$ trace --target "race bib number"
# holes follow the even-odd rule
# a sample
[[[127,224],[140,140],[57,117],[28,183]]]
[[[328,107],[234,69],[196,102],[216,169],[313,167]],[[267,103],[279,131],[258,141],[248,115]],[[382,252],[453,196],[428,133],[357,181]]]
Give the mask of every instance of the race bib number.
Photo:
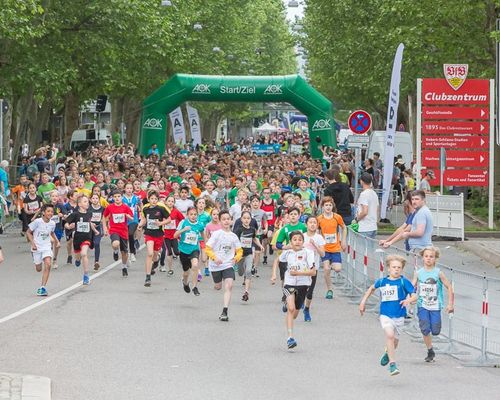
[[[90,223],[88,222],[77,222],[76,229],[77,232],[86,233],[90,232]]]
[[[324,235],[325,241],[328,244],[336,243],[337,241],[337,234],[335,233],[333,234],[326,234]]]
[[[38,236],[41,240],[45,241],[49,239],[50,234],[47,232],[39,232]]]
[[[268,211],[264,214],[266,214],[266,217],[268,221],[272,220],[274,216],[274,213],[272,211]]]
[[[221,249],[223,252],[225,256],[227,256],[231,253],[232,247],[233,246],[227,245],[223,245],[221,248]]]
[[[419,293],[422,300],[422,304],[424,308],[431,310],[435,310],[439,309],[437,284],[426,284],[424,283],[419,285],[420,289]]]
[[[148,217],[147,221],[147,225],[146,225],[148,230],[158,230],[160,227],[155,223],[159,220],[155,219],[149,219]]]
[[[242,237],[240,240],[243,248],[250,248],[252,247],[252,243],[253,239],[252,238]]]
[[[380,287],[381,295],[381,300],[382,302],[393,301],[397,301],[398,299],[398,287],[395,285],[385,285],[387,286]]]
[[[176,228],[176,221],[172,219],[170,223],[165,225],[164,228],[164,229],[168,229],[175,230]]]
[[[189,231],[185,233],[184,243],[191,245],[196,245],[198,241],[198,234],[195,232]]]
[[[28,207],[29,211],[34,211],[38,209],[39,207],[39,203],[37,200],[36,202],[32,202],[28,203]]]
[[[310,208],[311,204],[310,200],[303,200],[302,202],[305,208]]]
[[[93,212],[92,214],[91,221],[94,222],[100,222],[101,220],[102,214],[98,212]]]
[[[124,223],[125,221],[125,214],[121,213],[119,214],[113,214],[113,222],[117,224],[120,223]]]
[[[60,217],[57,215],[55,215],[50,219],[57,224],[60,222]]]

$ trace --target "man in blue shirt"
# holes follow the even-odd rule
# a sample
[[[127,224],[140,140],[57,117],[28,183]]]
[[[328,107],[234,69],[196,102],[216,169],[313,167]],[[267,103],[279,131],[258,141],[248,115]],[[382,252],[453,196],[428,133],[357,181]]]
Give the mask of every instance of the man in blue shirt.
[[[419,250],[432,245],[432,239],[433,223],[431,211],[429,209],[426,205],[425,198],[426,196],[424,190],[417,190],[412,193],[412,204],[415,210],[414,216],[411,225],[411,231],[402,233],[403,238],[408,240],[410,250]]]
[[[148,151],[148,156],[155,155],[159,155],[159,151],[155,142]]]

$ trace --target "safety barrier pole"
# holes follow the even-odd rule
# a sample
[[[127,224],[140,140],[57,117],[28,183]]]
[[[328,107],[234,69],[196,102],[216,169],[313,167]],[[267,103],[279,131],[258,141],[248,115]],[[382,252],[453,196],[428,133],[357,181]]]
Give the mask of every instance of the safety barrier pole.
[[[344,272],[345,277],[343,286],[339,288],[339,290],[346,291],[350,290],[351,288],[350,282],[349,279],[349,272],[351,268],[352,261],[351,257],[352,245],[351,246],[353,236],[354,236],[351,230],[348,230],[348,233],[347,238],[348,236],[347,245],[347,252],[346,263],[345,267]]]
[[[363,255],[363,281],[362,285],[356,289],[354,284],[353,286],[354,289],[350,297],[351,297],[350,304],[358,304],[368,287],[368,242],[369,238],[363,237],[364,244],[364,248]],[[359,293],[355,293],[358,288]],[[361,254],[361,248],[359,252]]]

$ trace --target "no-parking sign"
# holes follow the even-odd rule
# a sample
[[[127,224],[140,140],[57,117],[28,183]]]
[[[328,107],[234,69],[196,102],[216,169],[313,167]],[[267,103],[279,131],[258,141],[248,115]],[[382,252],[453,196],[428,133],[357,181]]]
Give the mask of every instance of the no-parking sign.
[[[363,110],[358,110],[353,112],[350,116],[348,121],[348,125],[351,131],[356,134],[363,134],[367,132],[371,128],[372,122],[371,116],[367,112]]]

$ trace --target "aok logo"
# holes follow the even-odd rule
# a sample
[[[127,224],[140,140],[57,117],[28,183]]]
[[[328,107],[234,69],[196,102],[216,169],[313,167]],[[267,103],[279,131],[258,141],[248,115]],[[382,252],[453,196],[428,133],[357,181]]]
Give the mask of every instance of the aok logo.
[[[195,94],[209,94],[211,93],[210,88],[211,85],[203,84],[198,84],[193,88],[192,93]]]
[[[278,85],[274,84],[272,85],[268,85],[264,92],[264,94],[283,94],[282,87],[282,85]]]
[[[320,119],[322,120],[316,120],[312,128],[314,130],[320,130],[331,129],[331,119]]]
[[[162,120],[158,118],[150,118],[145,121],[143,126],[144,128],[155,129],[162,129]]]

